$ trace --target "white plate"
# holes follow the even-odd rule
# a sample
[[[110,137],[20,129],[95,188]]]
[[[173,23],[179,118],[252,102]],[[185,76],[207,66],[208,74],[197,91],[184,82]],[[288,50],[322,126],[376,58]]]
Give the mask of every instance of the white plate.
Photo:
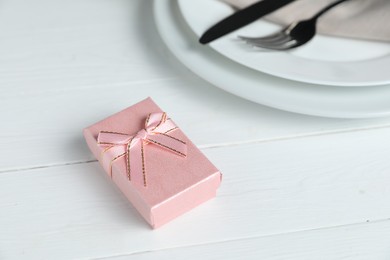
[[[390,86],[378,86],[367,88],[345,88],[307,84],[274,77],[248,68],[226,58],[209,47],[198,44],[197,37],[184,22],[179,12],[176,1],[166,0],[155,0],[154,5],[154,16],[157,28],[163,40],[175,56],[185,65],[196,74],[215,85],[229,92],[252,101],[268,106],[288,111],[299,113],[319,116],[343,118],[364,118],[390,115]]]
[[[279,29],[277,25],[261,20],[234,32],[211,43],[211,47],[225,56],[241,64],[256,70],[280,77],[303,82],[327,85],[342,86],[364,86],[381,85],[390,83],[390,44],[358,40],[347,39],[318,35],[307,44],[297,49],[286,52],[263,52],[250,47],[238,39],[237,35],[256,36],[265,35]],[[223,2],[215,0],[198,0],[194,1],[184,0],[178,0],[180,10],[184,18],[195,34],[199,37],[211,26],[225,17],[233,13],[232,8]]]

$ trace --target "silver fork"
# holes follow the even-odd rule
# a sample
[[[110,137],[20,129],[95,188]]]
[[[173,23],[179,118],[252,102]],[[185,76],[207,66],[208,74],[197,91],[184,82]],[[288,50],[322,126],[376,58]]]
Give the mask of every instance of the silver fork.
[[[257,47],[268,49],[277,50],[286,50],[290,49],[295,48],[304,44],[311,40],[316,34],[316,23],[319,17],[327,12],[334,7],[348,0],[339,0],[330,4],[319,11],[315,15],[309,19],[293,23],[280,31],[267,36],[261,37],[249,37],[239,36],[239,38],[243,40],[250,45]]]

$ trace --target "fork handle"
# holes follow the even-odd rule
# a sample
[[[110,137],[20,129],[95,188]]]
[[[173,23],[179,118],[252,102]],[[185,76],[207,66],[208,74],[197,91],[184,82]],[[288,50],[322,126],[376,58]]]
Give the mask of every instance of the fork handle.
[[[322,9],[311,18],[310,20],[315,20],[317,19],[324,14],[334,7],[338,5],[343,2],[347,1],[349,0],[340,0],[336,1],[330,4]]]

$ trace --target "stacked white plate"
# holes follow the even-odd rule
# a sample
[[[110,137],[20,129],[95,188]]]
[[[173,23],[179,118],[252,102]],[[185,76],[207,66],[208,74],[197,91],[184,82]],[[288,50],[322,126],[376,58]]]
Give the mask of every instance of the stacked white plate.
[[[347,39],[318,35],[309,43],[296,50],[285,52],[261,51],[253,48],[238,39],[237,35],[254,36],[261,36],[277,30],[280,26],[264,21],[255,22],[208,45],[204,46],[198,43],[199,36],[217,22],[233,13],[233,9],[222,2],[214,0],[199,0],[195,1],[181,0],[174,1],[168,0],[155,0],[154,13],[157,28],[162,38],[168,47],[181,62],[195,73],[214,85],[234,94],[255,102],[272,107],[293,112],[319,116],[345,118],[361,118],[385,116],[390,114],[390,44],[384,43]]]

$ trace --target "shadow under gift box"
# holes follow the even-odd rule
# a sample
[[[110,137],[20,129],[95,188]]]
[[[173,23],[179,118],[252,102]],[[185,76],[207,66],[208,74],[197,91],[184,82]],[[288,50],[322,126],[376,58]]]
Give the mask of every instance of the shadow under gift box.
[[[134,135],[145,127],[145,121],[150,113],[163,112],[150,97],[95,124],[84,129],[84,136],[91,151],[99,161],[113,181],[143,217],[153,228],[157,228],[202,203],[214,197],[220,184],[222,175],[218,170],[204,155],[184,134],[179,128],[169,133],[173,137],[184,141],[187,145],[187,157],[182,157],[159,146],[151,143],[144,145],[144,158],[146,186],[138,184],[128,179],[127,168],[127,162],[125,156],[114,161],[111,168],[109,163],[112,159],[110,153],[103,152],[106,147],[99,145],[97,140],[100,131],[110,131]]]

